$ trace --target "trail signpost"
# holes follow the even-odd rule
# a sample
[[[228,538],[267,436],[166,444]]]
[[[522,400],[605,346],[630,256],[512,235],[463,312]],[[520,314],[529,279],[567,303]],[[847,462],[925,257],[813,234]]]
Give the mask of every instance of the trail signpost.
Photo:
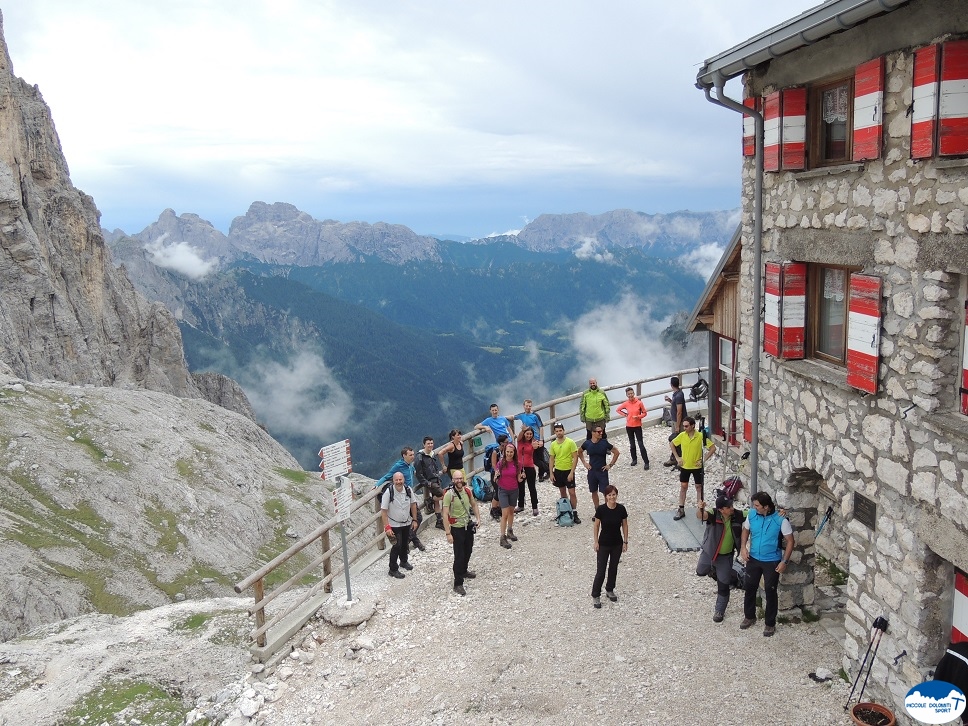
[[[352,482],[348,479],[344,479],[343,475],[352,472],[352,465],[350,453],[350,441],[346,439],[321,448],[318,453],[320,459],[321,479],[329,481],[334,481],[337,485],[332,492],[334,508],[338,522],[344,523],[349,519],[353,502]],[[352,600],[350,577],[349,558],[347,548],[346,531],[345,524],[340,527],[345,579],[347,594],[347,602]]]

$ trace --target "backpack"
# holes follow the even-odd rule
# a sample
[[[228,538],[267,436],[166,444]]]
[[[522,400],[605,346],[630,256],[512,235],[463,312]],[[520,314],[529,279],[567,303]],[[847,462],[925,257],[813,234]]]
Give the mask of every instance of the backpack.
[[[389,502],[392,504],[395,492],[395,488],[391,482],[387,482],[380,488],[379,497],[378,497],[381,502],[384,494],[389,487],[390,493]],[[409,486],[405,486],[405,490],[408,498],[413,499],[413,494],[411,489]]]
[[[485,472],[492,472],[492,455],[499,447],[497,443],[487,444],[484,450],[484,461],[483,466]]]
[[[471,480],[471,487],[474,497],[479,501],[491,501],[493,494],[493,490],[489,482],[479,475],[475,474]]]
[[[739,476],[731,476],[723,481],[721,486],[715,490],[717,496],[723,496],[733,500],[744,487],[742,480]]]
[[[568,498],[559,498],[556,503],[556,524],[559,526],[571,527],[574,523],[574,511]]]

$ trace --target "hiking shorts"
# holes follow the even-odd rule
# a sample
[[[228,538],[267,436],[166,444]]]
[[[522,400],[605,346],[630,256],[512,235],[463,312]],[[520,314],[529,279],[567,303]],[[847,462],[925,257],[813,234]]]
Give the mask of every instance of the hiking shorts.
[[[499,502],[501,508],[514,507],[516,506],[518,497],[518,491],[516,488],[513,490],[507,490],[499,487],[497,490]]]
[[[704,469],[688,469],[680,468],[680,483],[687,484],[689,480],[690,474],[691,474],[696,485],[702,487],[704,483]]]
[[[606,488],[609,484],[609,479],[608,472],[592,470],[588,470],[587,474],[588,488],[589,492],[596,492],[604,493]]]
[[[555,486],[562,488],[575,489],[575,481],[568,481],[568,477],[571,471],[553,469],[553,479]]]

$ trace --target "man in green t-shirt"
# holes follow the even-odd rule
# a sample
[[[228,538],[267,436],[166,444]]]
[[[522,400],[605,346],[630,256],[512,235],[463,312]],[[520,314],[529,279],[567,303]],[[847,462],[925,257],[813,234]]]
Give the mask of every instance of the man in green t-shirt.
[[[480,518],[477,500],[465,486],[463,470],[455,469],[452,473],[452,487],[445,492],[442,501],[442,517],[447,540],[453,546],[454,558],[453,568],[454,578],[454,592],[462,596],[467,595],[463,586],[465,578],[472,579],[476,577],[476,573],[467,569],[473,549],[475,528],[480,522]],[[473,526],[469,526],[473,517]]]
[[[721,496],[716,499],[716,509],[705,509],[705,502],[700,501],[697,508],[697,518],[705,522],[706,526],[696,572],[700,576],[711,575],[714,571],[718,588],[713,617],[713,621],[718,623],[723,621],[730,595],[734,554],[740,550],[744,513],[734,509],[733,500],[726,497]]]
[[[555,439],[549,447],[549,451],[553,467],[552,475],[554,484],[559,488],[561,498],[569,498],[573,511],[573,520],[576,525],[581,523],[577,511],[577,497],[575,489],[575,471],[579,455],[577,444],[572,440],[565,437],[563,424],[557,422],[553,428]]]

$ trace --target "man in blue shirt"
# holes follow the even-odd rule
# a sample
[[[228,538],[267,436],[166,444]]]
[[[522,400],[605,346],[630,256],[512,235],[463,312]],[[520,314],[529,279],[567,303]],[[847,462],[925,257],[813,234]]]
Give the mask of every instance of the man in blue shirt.
[[[504,434],[510,442],[514,440],[514,431],[512,421],[515,417],[505,417],[500,415],[498,406],[495,402],[490,405],[490,417],[485,419],[474,428],[480,431],[491,430],[496,442],[499,435]]]

